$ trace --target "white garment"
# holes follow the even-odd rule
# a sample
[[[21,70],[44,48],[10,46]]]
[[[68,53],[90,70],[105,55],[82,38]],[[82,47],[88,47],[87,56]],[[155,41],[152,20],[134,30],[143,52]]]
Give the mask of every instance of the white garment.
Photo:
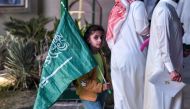
[[[180,0],[177,7],[177,12],[179,16],[181,21],[183,24],[184,31],[185,33],[183,37],[183,43],[190,45],[190,11],[189,13],[190,0]]]
[[[114,97],[115,105],[114,109],[141,109],[143,106],[143,101],[144,79],[144,74],[146,58],[146,50],[143,52],[140,51],[140,47],[143,42],[143,37],[137,34],[143,32],[143,30],[147,28],[149,24],[148,23],[146,10],[143,2],[139,1],[135,1],[131,3],[129,12],[127,18],[124,23],[121,29],[117,39],[111,50],[111,74],[114,93]]]
[[[145,77],[145,86],[144,105],[144,109],[182,109],[181,107],[181,103],[182,97],[180,92],[174,97],[169,96],[168,92],[164,92],[157,87],[156,87],[148,81],[151,76],[155,74],[155,72],[159,71],[168,72],[168,73],[176,70],[179,72],[182,72],[183,57],[182,38],[182,27],[175,8],[177,5],[174,1],[170,0],[160,0],[153,13],[150,32],[150,39],[147,58]]]
[[[144,2],[147,12],[149,21],[150,20],[151,20],[153,10],[156,4],[156,2],[159,0],[144,0]]]

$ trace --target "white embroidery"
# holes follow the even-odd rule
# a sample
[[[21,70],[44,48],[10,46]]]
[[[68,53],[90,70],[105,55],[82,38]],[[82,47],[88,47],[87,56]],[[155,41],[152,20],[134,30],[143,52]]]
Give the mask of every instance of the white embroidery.
[[[66,51],[68,49],[69,43],[65,40],[64,40],[62,35],[61,34],[57,34],[53,40],[49,50],[48,55],[46,58],[44,65],[45,68],[48,64],[50,64],[52,60],[52,58],[57,58],[61,52]]]
[[[42,83],[41,81],[39,86],[42,88],[49,82],[48,80],[54,76],[58,71],[72,59],[72,57],[71,57],[68,59],[55,70],[53,71],[55,72],[51,73],[52,74],[46,77],[42,77]]]

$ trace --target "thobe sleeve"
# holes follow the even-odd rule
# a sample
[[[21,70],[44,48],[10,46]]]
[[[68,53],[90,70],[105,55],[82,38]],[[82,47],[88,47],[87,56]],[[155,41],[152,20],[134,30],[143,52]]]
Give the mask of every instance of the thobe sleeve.
[[[169,20],[171,20],[171,17],[169,12],[165,10],[164,11],[160,11],[160,13],[158,17],[156,18],[158,18],[156,24],[155,23],[156,27],[156,28],[158,31],[157,35],[158,37],[158,46],[160,50],[161,60],[162,58],[161,62],[162,61],[169,72],[171,72],[175,70],[170,56],[170,48],[173,48],[169,46],[172,45],[169,43],[171,42],[169,42],[172,37],[170,33],[175,31],[170,31],[169,28]],[[174,47],[173,49],[175,49]]]
[[[149,25],[148,18],[144,3],[143,2],[139,2],[139,3],[134,9],[133,18],[134,16],[135,28],[137,33],[141,35],[145,35],[149,34]]]

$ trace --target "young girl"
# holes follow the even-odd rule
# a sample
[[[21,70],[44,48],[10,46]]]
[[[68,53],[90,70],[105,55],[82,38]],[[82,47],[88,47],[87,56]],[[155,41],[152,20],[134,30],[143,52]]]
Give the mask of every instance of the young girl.
[[[77,84],[76,90],[77,94],[80,98],[85,108],[86,109],[103,109],[105,99],[106,95],[106,89],[107,91],[110,87],[110,79],[106,65],[105,57],[103,57],[101,50],[100,51],[102,44],[102,39],[104,36],[104,30],[101,26],[95,25],[91,25],[87,30],[84,35],[84,39],[88,45],[93,54],[94,57],[97,62],[97,67],[85,75],[84,75],[77,80]]]

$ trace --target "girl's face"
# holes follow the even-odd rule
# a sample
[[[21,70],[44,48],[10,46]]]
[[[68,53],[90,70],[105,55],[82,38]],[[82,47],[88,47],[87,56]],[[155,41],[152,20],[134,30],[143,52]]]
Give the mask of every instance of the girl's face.
[[[96,49],[100,49],[102,45],[102,38],[104,37],[103,34],[104,36],[103,32],[99,31],[94,31],[90,36],[88,39],[88,44],[89,42],[90,46]]]

